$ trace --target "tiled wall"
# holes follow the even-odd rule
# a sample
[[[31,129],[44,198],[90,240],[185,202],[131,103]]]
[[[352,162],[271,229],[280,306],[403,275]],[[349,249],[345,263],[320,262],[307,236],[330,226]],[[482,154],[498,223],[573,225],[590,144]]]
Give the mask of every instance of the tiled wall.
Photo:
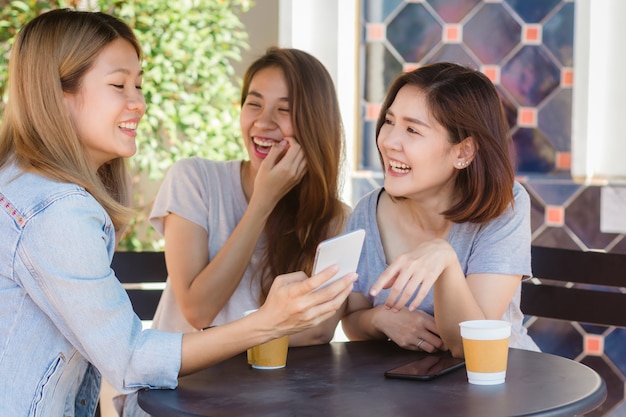
[[[497,86],[504,104],[514,143],[514,159],[518,180],[524,184],[532,198],[532,219],[533,243],[538,245],[626,253],[626,241],[623,234],[603,233],[600,229],[600,187],[574,183],[570,177],[572,96],[573,82],[574,0],[361,0],[362,85],[361,94],[362,141],[359,156],[359,168],[353,180],[354,201],[383,182],[375,142],[374,129],[379,107],[387,87],[398,73],[429,62],[451,61],[468,65],[485,73]],[[625,384],[626,376],[626,329],[591,326],[555,320],[528,318],[529,331],[543,350],[577,360],[597,370],[605,379],[608,389],[608,400],[589,416],[626,416]]]

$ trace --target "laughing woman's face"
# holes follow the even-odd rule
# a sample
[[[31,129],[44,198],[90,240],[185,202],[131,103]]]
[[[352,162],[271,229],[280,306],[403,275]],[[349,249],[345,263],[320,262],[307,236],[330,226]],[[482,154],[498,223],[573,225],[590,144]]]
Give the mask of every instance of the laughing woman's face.
[[[272,146],[281,141],[286,137],[293,137],[294,133],[291,120],[291,110],[289,106],[289,92],[282,68],[276,67],[268,67],[257,72],[251,80],[247,96],[242,108],[240,118],[240,125],[253,170],[257,171],[260,164],[267,155]]]

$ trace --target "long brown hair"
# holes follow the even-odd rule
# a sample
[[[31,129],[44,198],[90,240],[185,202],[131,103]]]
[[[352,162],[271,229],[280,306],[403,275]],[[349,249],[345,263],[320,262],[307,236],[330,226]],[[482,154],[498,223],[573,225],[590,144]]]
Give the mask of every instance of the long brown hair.
[[[292,123],[295,135],[305,155],[308,170],[302,180],[280,200],[269,217],[264,230],[266,246],[264,250],[261,286],[263,298],[267,295],[274,277],[280,274],[301,270],[311,274],[317,243],[340,232],[345,221],[346,211],[339,197],[339,176],[344,155],[344,138],[340,110],[332,78],[321,62],[311,55],[301,50],[288,48],[271,48],[248,68],[244,76],[241,103],[245,103],[251,81],[255,74],[262,69],[274,66],[282,69],[288,86]]]
[[[133,213],[126,206],[130,203],[128,175],[124,159],[118,158],[104,165],[95,174],[88,161],[87,156],[70,118],[64,99],[64,93],[76,94],[80,89],[84,75],[89,71],[100,52],[114,40],[121,38],[130,42],[141,60],[141,48],[130,27],[116,18],[100,12],[86,12],[62,9],[47,12],[33,19],[21,29],[12,48],[9,66],[9,95],[0,132],[0,167],[14,160],[25,169],[55,180],[77,184],[85,188],[108,212],[117,230],[124,228]]]
[[[455,188],[461,197],[460,201],[452,207],[442,213],[447,219],[457,223],[468,222],[483,223],[498,217],[513,201],[513,191],[514,173],[508,151],[511,139],[502,104],[494,85],[484,74],[469,68],[451,63],[441,62],[424,66],[398,76],[390,87],[381,109],[376,128],[377,137],[384,123],[387,111],[392,104],[399,90],[406,85],[415,86],[425,94],[428,108],[432,115],[447,131],[450,142],[456,144],[469,137],[473,137],[477,152],[468,168],[456,171]]]

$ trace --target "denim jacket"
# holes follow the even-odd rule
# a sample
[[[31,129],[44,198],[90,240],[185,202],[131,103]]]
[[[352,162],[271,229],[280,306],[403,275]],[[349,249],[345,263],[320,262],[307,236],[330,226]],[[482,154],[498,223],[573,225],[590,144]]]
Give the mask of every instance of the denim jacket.
[[[111,220],[103,208],[85,189],[73,184],[57,182],[19,169],[15,164],[9,164],[0,169],[0,416],[22,417],[49,416],[93,416],[98,398],[101,375],[121,393],[131,393],[142,387],[175,388],[181,361],[182,335],[154,330],[142,331],[141,321],[134,313],[127,295],[110,266],[115,247],[115,232]]]

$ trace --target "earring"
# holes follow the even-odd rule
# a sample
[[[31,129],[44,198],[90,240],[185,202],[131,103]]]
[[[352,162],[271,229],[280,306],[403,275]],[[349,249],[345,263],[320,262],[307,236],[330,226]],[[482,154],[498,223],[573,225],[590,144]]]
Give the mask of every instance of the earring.
[[[458,166],[456,167],[463,168],[465,165],[466,164],[462,161],[458,161],[456,165]]]

